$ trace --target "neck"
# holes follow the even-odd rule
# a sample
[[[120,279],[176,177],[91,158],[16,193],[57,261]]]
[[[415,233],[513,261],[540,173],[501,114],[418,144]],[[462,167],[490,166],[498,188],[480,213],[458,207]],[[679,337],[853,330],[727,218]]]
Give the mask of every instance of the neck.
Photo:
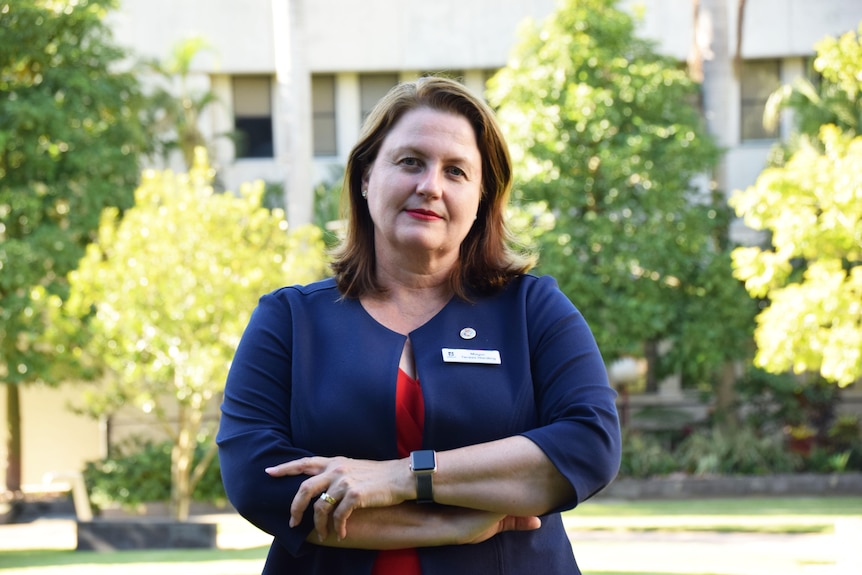
[[[430,297],[448,300],[452,294],[449,282],[450,275],[455,265],[454,261],[450,262],[430,261],[422,262],[408,257],[394,258],[384,258],[378,257],[376,271],[380,284],[393,295],[423,294],[423,297]]]
[[[385,262],[378,262],[377,273],[381,285],[387,291],[376,296],[361,298],[362,305],[377,321],[392,330],[405,335],[427,322],[447,304],[453,295],[449,283],[449,269],[440,269],[435,271],[389,265]]]
[[[378,267],[378,278],[382,287],[386,290],[384,298],[395,301],[404,300],[415,300],[419,298],[430,303],[433,302],[448,301],[453,293],[449,284],[449,274],[429,274],[417,273],[406,270],[397,270],[393,273],[389,273],[384,267]]]

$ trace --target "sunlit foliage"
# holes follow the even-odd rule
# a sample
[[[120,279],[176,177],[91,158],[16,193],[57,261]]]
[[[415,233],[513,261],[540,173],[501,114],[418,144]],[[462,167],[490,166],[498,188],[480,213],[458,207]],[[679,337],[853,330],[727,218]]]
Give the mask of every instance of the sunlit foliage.
[[[202,469],[193,471],[188,464],[198,436],[206,432],[204,414],[216,414],[227,371],[242,332],[260,295],[288,284],[309,282],[325,275],[325,260],[320,230],[313,226],[288,231],[283,211],[262,208],[263,182],[244,186],[239,195],[212,192],[212,172],[201,147],[191,173],[147,172],[135,194],[135,205],[120,216],[115,208],[104,211],[97,241],[90,245],[77,270],[70,275],[71,292],[66,311],[82,318],[91,337],[80,351],[84,359],[104,369],[99,385],[85,394],[83,399],[92,414],[107,413],[129,404],[153,414],[176,445],[173,461],[174,510],[181,519],[186,517],[188,500]]]
[[[732,197],[732,204],[750,227],[771,232],[771,246],[739,248],[733,254],[736,275],[743,281],[753,297],[768,297],[771,303],[757,318],[758,325],[755,335],[758,348],[756,363],[770,371],[819,372],[827,379],[846,386],[862,376],[862,137],[851,138],[832,124],[822,127],[820,138],[824,153],[809,144],[794,154],[786,165],[768,169],[761,174],[755,184]]]
[[[822,76],[816,86],[803,78],[778,90],[771,100],[771,116],[783,108],[792,108],[799,129],[790,146],[783,146],[774,166],[764,171],[754,185],[733,195],[731,204],[750,227],[769,233],[769,245],[736,249],[733,255],[735,271],[753,297],[768,298],[771,303],[758,317],[756,363],[770,371],[813,372],[844,386],[862,377],[862,137],[858,131],[862,114],[862,23],[856,32],[825,38],[816,44],[815,70]]]

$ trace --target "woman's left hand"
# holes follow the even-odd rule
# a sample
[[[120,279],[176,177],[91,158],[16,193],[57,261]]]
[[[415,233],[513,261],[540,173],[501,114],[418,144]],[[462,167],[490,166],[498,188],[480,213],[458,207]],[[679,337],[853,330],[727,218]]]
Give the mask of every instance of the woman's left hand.
[[[265,472],[274,477],[305,475],[311,476],[302,483],[291,505],[290,527],[298,525],[309,504],[314,504],[314,518],[315,528],[321,540],[327,538],[330,518],[337,538],[344,539],[347,535],[347,520],[355,509],[362,508],[394,506],[412,497],[411,489],[415,484],[407,459],[380,461],[362,460],[343,457],[307,457],[267,468]],[[334,500],[334,504],[319,497],[324,493]]]

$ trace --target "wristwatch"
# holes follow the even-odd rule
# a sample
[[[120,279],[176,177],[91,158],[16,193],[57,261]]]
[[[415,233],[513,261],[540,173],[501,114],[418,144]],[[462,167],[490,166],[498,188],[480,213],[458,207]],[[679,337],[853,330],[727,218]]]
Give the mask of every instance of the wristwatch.
[[[432,474],[437,471],[436,452],[433,450],[419,450],[411,452],[410,457],[410,468],[417,480],[417,503],[433,503]]]

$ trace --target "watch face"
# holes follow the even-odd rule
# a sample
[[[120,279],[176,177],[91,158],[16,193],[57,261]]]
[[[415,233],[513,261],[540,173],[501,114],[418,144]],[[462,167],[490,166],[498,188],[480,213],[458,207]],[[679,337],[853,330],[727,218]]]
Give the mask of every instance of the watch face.
[[[418,472],[426,471],[427,472],[434,471],[436,468],[436,459],[434,451],[430,450],[423,450],[421,451],[416,451],[411,454],[411,463],[413,471]]]

